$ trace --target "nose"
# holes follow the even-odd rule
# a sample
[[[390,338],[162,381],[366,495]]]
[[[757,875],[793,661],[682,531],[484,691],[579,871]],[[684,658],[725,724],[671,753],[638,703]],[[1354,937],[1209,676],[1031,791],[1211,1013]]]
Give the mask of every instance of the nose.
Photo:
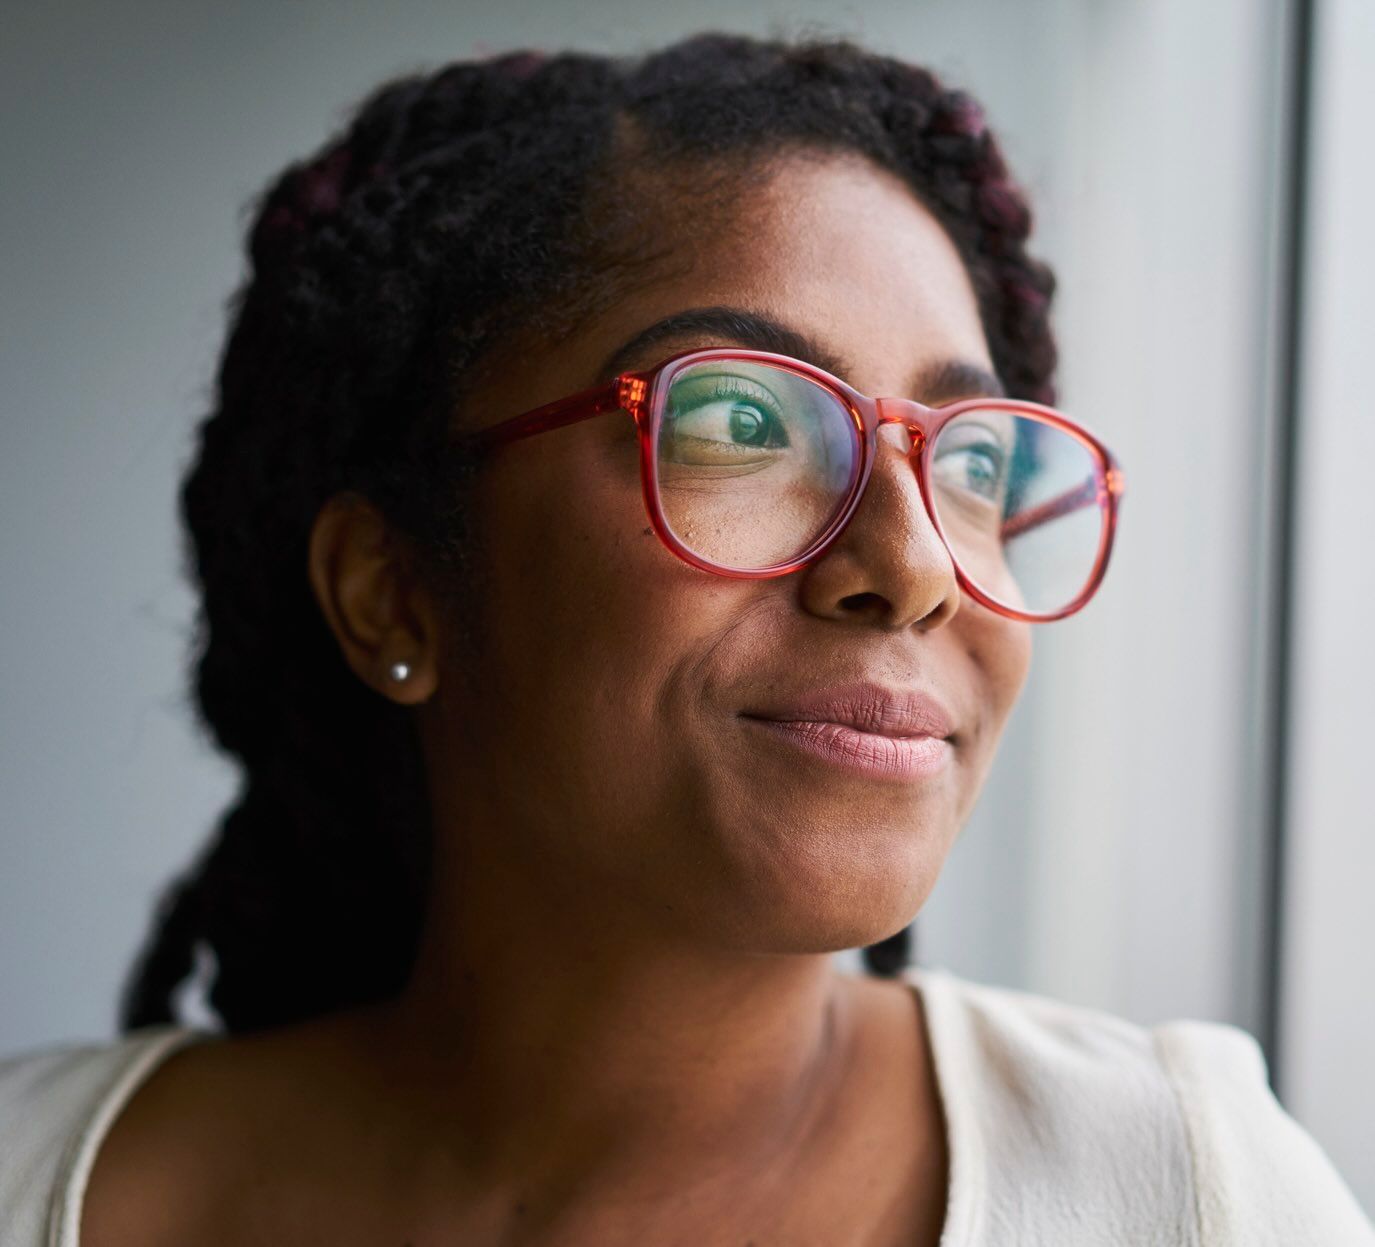
[[[922,415],[926,409],[906,399],[879,399],[880,423],[872,469],[865,490],[847,526],[817,561],[804,570],[800,589],[803,607],[819,617],[873,624],[894,631],[914,626],[925,632],[947,623],[959,609],[960,592],[953,561],[931,518],[919,486],[916,467],[926,440]]]

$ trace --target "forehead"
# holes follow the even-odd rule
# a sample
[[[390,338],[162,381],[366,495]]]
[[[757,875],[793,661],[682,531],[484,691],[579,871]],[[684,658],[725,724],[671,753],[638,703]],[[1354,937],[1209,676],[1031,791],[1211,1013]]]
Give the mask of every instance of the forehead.
[[[868,394],[907,395],[913,379],[934,362],[954,359],[993,369],[974,291],[962,259],[942,226],[900,177],[852,153],[800,152],[740,168],[739,175],[695,166],[653,168],[621,188],[634,202],[618,209],[624,227],[636,235],[627,251],[649,260],[626,267],[622,281],[559,342],[539,344],[540,369],[503,369],[497,374],[522,392],[489,395],[494,410],[472,412],[478,425],[593,384],[607,355],[651,323],[688,308],[717,305],[755,309],[796,328],[845,363],[842,378]],[[652,356],[626,366],[643,367],[681,347],[732,343],[701,336],[657,344]],[[533,344],[523,343],[516,352],[528,361]]]
[[[826,344],[858,374],[844,379],[871,393],[899,393],[923,359],[958,358],[988,364],[989,356],[973,287],[963,262],[944,228],[901,179],[859,155],[804,152],[775,160],[767,168],[750,170],[733,193],[730,178],[713,177],[707,204],[695,203],[690,173],[659,175],[658,200],[677,241],[675,261],[619,304],[603,321],[608,339],[624,340],[641,324],[682,306],[720,304],[767,309]]]

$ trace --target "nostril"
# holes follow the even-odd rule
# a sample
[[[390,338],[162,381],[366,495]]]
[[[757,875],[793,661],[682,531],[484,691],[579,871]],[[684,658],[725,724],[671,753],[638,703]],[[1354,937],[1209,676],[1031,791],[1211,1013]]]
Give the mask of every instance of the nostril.
[[[889,610],[889,603],[881,594],[865,591],[845,596],[840,601],[840,605],[845,611],[858,615],[881,614]]]

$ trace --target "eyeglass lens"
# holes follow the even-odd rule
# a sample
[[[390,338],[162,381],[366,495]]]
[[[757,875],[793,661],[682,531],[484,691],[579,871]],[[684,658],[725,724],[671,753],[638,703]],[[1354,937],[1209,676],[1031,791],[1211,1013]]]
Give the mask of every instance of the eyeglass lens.
[[[837,519],[854,488],[862,454],[861,435],[847,408],[832,391],[797,373],[758,361],[718,359],[685,366],[670,379],[654,449],[662,518],[682,544],[703,559],[738,571],[760,571],[786,564],[808,551]],[[1107,519],[1099,500],[1097,458],[1083,442],[1049,422],[992,405],[965,411],[943,426],[930,449],[930,501],[953,558],[968,579],[997,602],[1032,614],[1054,613],[1076,600],[1093,572]]]

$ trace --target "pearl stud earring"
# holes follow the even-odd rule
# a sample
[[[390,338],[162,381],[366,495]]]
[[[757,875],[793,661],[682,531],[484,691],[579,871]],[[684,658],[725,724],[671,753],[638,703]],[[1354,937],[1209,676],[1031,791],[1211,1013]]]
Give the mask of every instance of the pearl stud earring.
[[[404,682],[408,677],[410,673],[410,667],[405,662],[397,661],[391,665],[389,672],[392,679],[397,682]]]

